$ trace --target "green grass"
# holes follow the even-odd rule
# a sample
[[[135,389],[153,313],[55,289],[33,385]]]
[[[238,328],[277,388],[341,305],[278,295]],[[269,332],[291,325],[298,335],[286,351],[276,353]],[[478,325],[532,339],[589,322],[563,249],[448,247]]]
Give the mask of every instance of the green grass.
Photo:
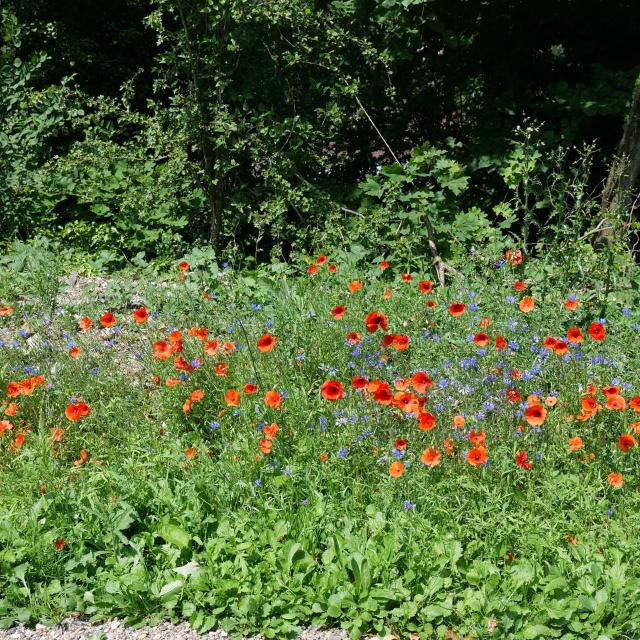
[[[268,637],[290,638],[305,624],[345,627],[354,638],[365,633],[471,638],[634,638],[640,634],[640,609],[635,605],[640,586],[638,447],[624,453],[615,445],[620,434],[633,432],[636,412],[601,409],[590,420],[575,421],[588,383],[595,384],[600,405],[607,400],[599,389],[616,384],[627,401],[639,394],[638,300],[616,291],[604,301],[593,292],[564,290],[561,283],[537,281],[532,267],[504,267],[426,295],[417,289],[422,273],[405,283],[393,266],[384,272],[375,265],[357,271],[339,263],[335,275],[322,266],[318,275],[222,273],[212,278],[203,270],[190,271],[185,279],[114,278],[101,301],[91,294],[71,305],[62,304],[57,283],[47,272],[0,273],[0,304],[13,306],[13,315],[0,316],[0,383],[4,386],[40,373],[45,381],[30,394],[5,398],[4,412],[14,400],[19,407],[0,439],[0,623],[54,621],[75,610],[95,619],[121,615],[133,623],[186,618],[199,630],[221,627],[238,634],[260,631]],[[434,382],[424,406],[436,417],[435,429],[421,431],[417,419],[350,388],[353,375],[389,382],[426,371]],[[525,401],[530,394],[557,398],[541,429],[530,428],[521,414],[525,407],[504,397],[514,387]],[[567,361],[552,353],[541,361],[545,336],[563,337],[571,326],[579,326],[586,339]],[[368,333],[363,320],[373,310],[387,314],[390,332],[411,337],[406,352],[380,346],[384,332]],[[488,463],[475,468],[467,460],[469,430],[485,431]],[[183,351],[162,362],[154,357],[153,342],[168,339],[171,329],[183,332]],[[234,341],[234,353],[207,356],[202,341],[187,331],[206,326],[209,340]],[[328,379],[342,381],[346,395],[335,403],[323,399],[319,387]],[[164,382],[181,374],[174,367],[174,356],[202,363],[171,388]],[[129,302],[135,292],[152,315],[147,324],[135,324]],[[275,422],[280,427],[269,454],[260,453],[261,427]],[[485,354],[470,339],[484,316],[491,317]],[[82,399],[91,412],[74,423],[65,417],[66,406]],[[255,345],[265,331],[278,337],[274,351],[262,354]],[[606,339],[591,340],[587,326],[605,315]],[[423,449],[438,448],[442,463],[430,469],[420,461]],[[275,388],[285,397],[278,411],[265,404],[263,395]],[[226,407],[224,397],[229,388],[241,392],[240,407]],[[108,310],[117,316],[117,328],[103,329],[98,319]],[[533,311],[523,314],[516,303],[526,294],[536,299]],[[404,471],[399,479],[389,476],[390,463],[401,454]],[[195,389],[205,395],[185,414],[182,405]],[[465,302],[465,314],[455,318],[447,312],[450,302]],[[606,479],[611,472],[623,474],[624,486],[615,490]],[[581,300],[576,312],[565,309],[562,302],[573,293]],[[357,351],[344,338],[352,330],[363,336]],[[585,448],[571,453],[567,441],[581,435]],[[89,332],[78,331],[78,320],[85,315],[94,321]],[[344,303],[345,318],[334,322],[330,309]],[[516,452],[528,454],[529,471],[516,464]],[[498,351],[493,344],[498,334],[512,344]],[[259,386],[254,396],[241,393],[247,381]],[[404,455],[393,450],[398,437],[408,442]],[[216,376],[214,366],[226,361],[229,375]],[[452,428],[455,415],[466,416],[465,428]],[[54,443],[51,429],[64,428],[63,440]],[[358,278],[365,286],[351,293],[347,284]],[[523,293],[513,290],[516,279],[527,283]],[[67,354],[74,345],[82,350],[75,360]],[[452,441],[451,456],[442,441]]]

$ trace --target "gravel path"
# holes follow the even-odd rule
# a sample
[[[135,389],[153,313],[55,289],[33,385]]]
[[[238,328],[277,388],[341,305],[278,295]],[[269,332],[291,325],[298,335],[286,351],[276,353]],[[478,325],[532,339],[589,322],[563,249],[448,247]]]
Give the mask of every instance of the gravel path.
[[[0,640],[27,640],[33,638],[44,640],[229,640],[230,636],[225,631],[211,631],[203,635],[199,635],[186,623],[175,625],[164,623],[154,627],[143,627],[139,629],[134,629],[124,626],[120,620],[113,620],[99,624],[92,624],[81,620],[69,619],[51,628],[37,624],[35,629],[30,629],[23,626],[18,626],[8,630],[0,630]],[[348,640],[347,632],[339,630],[319,630],[310,628],[303,631],[297,640]],[[263,640],[261,636],[255,636],[246,640]],[[378,637],[369,640],[380,640]]]

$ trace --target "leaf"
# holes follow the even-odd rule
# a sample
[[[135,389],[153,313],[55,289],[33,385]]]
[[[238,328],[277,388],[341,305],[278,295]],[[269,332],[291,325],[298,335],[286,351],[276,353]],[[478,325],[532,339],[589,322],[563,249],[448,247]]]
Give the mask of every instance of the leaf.
[[[173,571],[184,577],[190,576],[196,573],[200,570],[200,564],[196,561],[192,561],[182,566],[174,568]]]
[[[183,585],[183,580],[176,580],[168,583],[163,586],[158,595],[159,598],[163,598],[167,596],[171,595],[182,589]]]
[[[523,629],[521,637],[525,640],[536,640],[545,637],[558,637],[561,632],[550,628],[542,624],[532,624]]]
[[[184,549],[189,545],[191,538],[190,534],[177,525],[170,523],[166,523],[158,529],[157,534],[159,535],[170,544],[180,549]]]

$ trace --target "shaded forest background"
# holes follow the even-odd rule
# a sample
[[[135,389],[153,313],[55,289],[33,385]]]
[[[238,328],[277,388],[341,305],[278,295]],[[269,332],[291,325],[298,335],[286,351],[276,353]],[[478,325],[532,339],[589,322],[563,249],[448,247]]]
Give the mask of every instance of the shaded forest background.
[[[427,256],[427,223],[431,224],[442,255],[453,262],[470,252],[517,243],[537,251],[559,234],[602,239],[601,228],[612,233],[602,209],[602,191],[616,156],[640,72],[640,52],[637,42],[640,8],[637,2],[491,0],[130,0],[92,1],[7,0],[3,3],[0,63],[0,204],[1,244],[45,236],[71,256],[88,256],[95,264],[112,267],[131,261],[171,259],[194,246],[212,247],[215,255],[249,264],[325,246],[360,248],[363,255],[376,256],[394,249],[409,261]],[[632,194],[625,194],[618,216],[628,216]],[[633,214],[626,218],[626,230],[633,232]]]

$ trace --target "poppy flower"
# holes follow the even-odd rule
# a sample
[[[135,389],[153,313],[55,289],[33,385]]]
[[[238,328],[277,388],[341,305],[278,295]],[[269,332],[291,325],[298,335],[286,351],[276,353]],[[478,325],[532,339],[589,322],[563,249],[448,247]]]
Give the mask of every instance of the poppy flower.
[[[469,451],[467,455],[467,462],[473,466],[477,467],[487,462],[487,451],[485,447],[475,447]]]
[[[616,385],[611,385],[604,387],[600,390],[603,394],[608,396],[613,395],[619,395],[620,389],[620,387]]]
[[[565,354],[569,352],[569,348],[567,344],[562,340],[557,340],[553,349],[553,350],[555,354],[560,356]]]
[[[243,388],[243,392],[247,395],[251,395],[256,393],[258,389],[256,385],[251,383],[246,383]]]
[[[507,399],[512,403],[516,403],[521,401],[521,397],[520,393],[514,388],[512,387],[507,390],[506,395]]]
[[[526,470],[531,469],[532,465],[528,460],[528,455],[525,451],[521,451],[516,454],[516,465]]]
[[[412,275],[409,273],[405,273],[401,274],[401,279],[405,282],[411,282],[412,280]]]
[[[545,404],[550,407],[556,406],[557,402],[557,397],[555,396],[547,396],[545,399]]]
[[[412,384],[414,389],[419,393],[424,394],[427,390],[433,386],[433,383],[429,376],[423,371],[419,371],[414,373],[411,379]]]
[[[362,289],[364,285],[361,281],[353,281],[349,283],[348,287],[351,292],[354,293]]]
[[[479,324],[480,328],[485,329],[491,326],[492,322],[491,318],[488,316],[483,316]]]
[[[236,407],[240,405],[240,393],[233,389],[228,389],[225,394],[225,402],[227,406],[236,406]]]
[[[394,478],[398,478],[402,476],[404,471],[404,465],[399,461],[394,461],[389,468],[389,475]]]
[[[149,314],[146,307],[141,307],[135,310],[134,310],[132,314],[135,322],[139,324],[143,324],[146,323],[149,317]]]
[[[495,340],[495,345],[496,349],[500,351],[501,350],[505,348],[508,344],[506,340],[503,336],[497,336]]]
[[[185,458],[188,460],[195,459],[197,456],[197,451],[195,447],[191,447],[186,450],[185,451]]]
[[[181,380],[178,378],[168,378],[165,382],[166,386],[171,388],[176,386],[180,384]],[[158,377],[158,381],[159,383],[159,379]]]
[[[524,290],[525,289],[525,285],[524,282],[520,281],[516,281],[514,284],[514,287],[516,291],[520,292]]]
[[[5,431],[10,431],[14,428],[11,422],[3,419],[4,420],[0,420],[0,437],[2,437],[3,436]]]
[[[433,284],[432,282],[427,280],[422,280],[424,281],[420,281],[418,286],[420,293],[421,291],[424,295],[425,294],[431,293],[433,289]]]
[[[626,402],[624,398],[620,395],[607,395],[607,401],[605,405],[606,409],[610,410],[621,411],[625,410],[626,406]]]
[[[377,389],[373,392],[373,396],[375,401],[382,405],[387,406],[391,405],[393,401],[393,395],[390,390],[388,385],[385,383],[380,385],[379,385]]]
[[[406,335],[395,335],[391,345],[395,350],[399,351],[408,350],[410,343],[410,338]]]
[[[532,426],[541,426],[545,421],[547,413],[547,410],[540,405],[536,404],[527,408],[524,413],[524,417],[527,423]]]
[[[323,265],[327,262],[327,256],[323,255],[319,255],[316,260],[317,264],[322,266]]]
[[[65,539],[57,538],[54,543],[55,548],[57,551],[61,551],[65,549],[66,548],[68,543]]]
[[[307,273],[310,275],[316,275],[319,271],[318,266],[314,264],[308,266]]]
[[[18,449],[22,447],[23,446],[25,441],[25,437],[24,433],[21,432],[17,434],[13,443],[13,447],[14,449]]]
[[[361,376],[355,376],[352,380],[351,384],[352,388],[357,389],[361,389],[365,388],[367,384],[367,380],[365,377]]]
[[[70,420],[74,422],[79,420],[90,413],[90,408],[86,403],[82,402],[72,403],[68,404],[65,410],[65,416]]]
[[[13,314],[13,308],[10,306],[4,305],[6,306],[0,306],[0,316],[8,316]]]
[[[341,382],[333,380],[327,380],[322,384],[321,389],[321,394],[324,399],[328,401],[336,401],[344,397],[344,389]]]
[[[275,422],[268,425],[264,426],[263,431],[265,438],[271,440],[275,438],[279,430],[279,426]]]
[[[214,371],[216,376],[222,377],[226,377],[228,374],[228,364],[226,363],[219,363],[215,365]]]
[[[335,273],[337,270],[337,266],[334,264],[330,264],[328,267],[328,271],[331,273]]]
[[[86,461],[88,457],[88,453],[86,450],[82,449],[79,455],[79,459],[75,460],[73,464],[75,465],[73,466],[82,466]]]
[[[398,392],[393,396],[394,405],[406,413],[411,413],[416,414],[420,408],[417,397],[410,393]]]
[[[617,443],[617,447],[623,452],[627,452],[636,446],[636,439],[630,434],[622,434],[618,439]]]
[[[328,460],[328,456],[327,452],[323,452],[320,456],[320,460],[323,462],[325,462]]]
[[[510,250],[511,249],[506,249],[504,253],[505,258],[512,266],[516,266],[522,263],[523,259],[522,251],[519,249],[515,251],[515,253]]]
[[[188,334],[189,337],[195,337],[202,341],[206,340],[208,333],[208,329],[204,328],[197,327],[193,327],[189,329]]]
[[[153,343],[154,355],[155,358],[161,360],[167,360],[173,353],[173,347],[163,340],[159,340]]]
[[[272,450],[272,446],[273,446],[271,441],[265,438],[260,440],[259,446],[260,450],[263,454],[270,454]]]
[[[174,368],[178,370],[182,370],[190,373],[194,371],[194,367],[181,356],[177,356],[174,360]]]
[[[282,402],[283,398],[278,391],[274,389],[266,392],[264,399],[265,403],[270,407],[276,410],[280,410],[280,406]]]
[[[484,431],[476,432],[475,429],[472,429],[467,437],[472,444],[476,447],[486,447],[486,435]]]
[[[584,445],[582,437],[576,436],[570,439],[568,444],[570,451],[575,452],[576,452],[583,448]]]
[[[80,329],[84,332],[88,331],[92,326],[93,323],[91,319],[87,317],[84,317],[79,320],[79,325]]]
[[[466,419],[464,416],[460,415],[456,415],[453,419],[453,424],[454,428],[461,428],[465,426],[466,424]]]
[[[633,410],[634,412],[639,413],[640,413],[640,396],[636,396],[632,398],[631,398],[628,404],[629,408]]]
[[[608,474],[607,479],[608,482],[613,488],[618,489],[622,487],[624,483],[624,479],[622,475],[618,473],[612,472]]]
[[[584,339],[583,335],[578,327],[571,327],[567,332],[567,340],[573,344],[581,343]]]
[[[591,338],[597,341],[601,341],[605,339],[606,333],[604,326],[598,322],[594,322],[589,325],[588,331]]]
[[[398,335],[391,333],[384,335],[382,342],[382,346],[384,347],[388,347],[392,345],[396,339]]]
[[[268,353],[274,350],[277,339],[276,337],[268,333],[266,333],[258,340],[257,345],[258,350],[264,353]]]
[[[75,359],[77,359],[81,353],[81,349],[79,347],[75,346],[69,350],[69,356]]]
[[[179,270],[185,272],[183,271],[187,271],[190,267],[189,263],[187,261],[183,260],[178,265]]]
[[[422,452],[421,456],[421,460],[424,465],[432,468],[440,464],[441,460],[441,454],[437,449],[433,448],[427,448]]]
[[[355,332],[351,332],[346,335],[346,339],[349,345],[358,345],[361,339],[361,334]]]
[[[435,416],[425,410],[420,413],[419,418],[419,428],[424,431],[428,431],[432,429],[436,426],[436,421]]]
[[[211,357],[215,357],[218,352],[219,343],[217,339],[213,339],[204,343],[204,353]]]
[[[385,331],[389,330],[388,329],[387,318],[385,314],[374,311],[367,315],[365,319],[365,326],[369,332],[373,333],[379,328]]]
[[[397,438],[394,443],[394,446],[397,450],[401,451],[406,450],[408,444],[406,440],[402,438]]]
[[[466,306],[462,303],[452,303],[449,307],[449,312],[452,316],[457,317],[458,317],[464,314]]]
[[[101,317],[100,322],[104,328],[108,328],[114,326],[117,322],[115,317],[113,313],[107,312]]]
[[[473,340],[474,344],[479,347],[484,347],[488,344],[490,339],[487,333],[479,332],[475,334]]]
[[[437,305],[436,301],[432,298],[429,298],[425,303],[426,307],[430,309],[435,309]]]
[[[343,305],[337,305],[332,309],[332,313],[333,319],[337,321],[341,320],[344,316],[346,312],[346,307]]]
[[[387,300],[391,298],[393,293],[392,290],[388,289],[383,292],[383,299]]]
[[[524,313],[529,313],[534,309],[535,303],[533,298],[529,296],[525,296],[519,303],[519,309]]]
[[[574,298],[568,298],[564,303],[565,310],[566,309],[572,311],[576,310],[579,306],[579,304],[580,304],[578,300]]]
[[[382,271],[383,270],[387,269],[390,265],[390,264],[388,261],[384,260],[379,263],[379,266]]]

